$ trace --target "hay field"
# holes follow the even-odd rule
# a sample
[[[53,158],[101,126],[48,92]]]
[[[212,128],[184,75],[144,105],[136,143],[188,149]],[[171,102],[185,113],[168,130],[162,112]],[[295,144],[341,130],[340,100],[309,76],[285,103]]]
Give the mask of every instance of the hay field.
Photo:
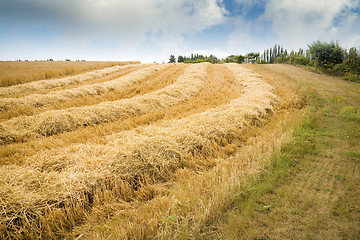
[[[70,75],[78,74],[92,70],[106,68],[114,66],[118,66],[132,64],[137,64],[141,63],[136,61],[118,62],[99,62],[93,61],[79,62],[57,61],[24,61],[18,62],[0,61],[0,87],[4,87],[26,83],[43,79],[47,79]]]
[[[287,125],[303,103],[294,89],[280,81],[262,76],[242,65],[234,64],[212,65],[208,63],[192,64],[153,64],[116,67],[62,79],[35,82],[7,88],[2,92],[0,106],[1,119],[0,126],[0,238],[28,239],[37,238],[94,238],[143,239],[152,236],[166,239],[169,233],[181,225],[173,216],[173,211],[187,215],[187,220],[200,223],[207,214],[193,208],[200,205],[205,206],[204,198],[211,190],[221,194],[210,194],[218,200],[211,208],[225,200],[219,196],[224,193],[218,187],[232,193],[234,184],[228,180],[243,177],[243,171],[233,171],[239,174],[234,178],[227,174],[250,161],[234,157],[258,136],[264,135],[263,127],[286,122],[279,132],[270,134],[276,143],[266,146],[272,141],[266,141],[263,155],[270,154],[288,133]],[[253,159],[246,172],[255,172],[267,163],[263,158]],[[221,181],[214,185],[202,185],[206,176]],[[198,195],[176,202],[175,198],[179,193],[183,196]],[[219,169],[226,169],[226,175],[219,175]],[[196,186],[197,190],[191,189],[190,185]],[[220,178],[214,177],[214,170]]]

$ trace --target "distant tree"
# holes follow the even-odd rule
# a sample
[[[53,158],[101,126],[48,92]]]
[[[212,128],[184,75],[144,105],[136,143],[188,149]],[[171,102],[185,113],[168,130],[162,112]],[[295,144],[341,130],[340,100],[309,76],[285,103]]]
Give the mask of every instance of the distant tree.
[[[296,55],[293,63],[297,65],[307,65],[309,64],[309,60],[304,56],[302,55],[298,55],[297,57]]]
[[[347,58],[346,62],[345,60],[345,65],[348,66],[351,72],[356,73],[357,77],[356,75],[357,80],[359,78],[360,70],[360,57],[359,53],[356,48],[351,48],[349,51]]]
[[[303,57],[304,53],[304,50],[301,48],[299,48],[299,50],[298,55],[302,55]]]
[[[288,56],[288,61],[290,64],[294,64],[295,63],[296,55],[294,50],[293,49],[290,53],[289,58]]]
[[[241,55],[229,55],[231,56],[227,56],[223,61],[226,63],[243,63],[245,59],[245,57]]]
[[[343,62],[344,56],[344,52],[337,42],[333,42],[333,41],[329,43],[325,42],[318,41],[312,43],[308,46],[310,50],[311,55],[315,58],[316,69],[320,66],[326,68],[331,68],[335,65]]]
[[[277,50],[278,50],[276,43],[275,46],[273,48],[273,52],[274,58],[278,56],[277,54]]]
[[[185,61],[183,60],[185,60],[183,56],[178,56],[178,58],[177,62],[180,63]]]
[[[175,57],[174,55],[170,55],[169,63],[175,63],[176,62]]]
[[[228,56],[224,59],[225,63],[229,63],[236,62],[236,56],[235,55],[232,55]]]
[[[286,63],[287,61],[287,57],[283,52],[277,59],[277,63]]]
[[[205,58],[206,59],[210,60],[208,61],[212,63],[217,63],[219,60],[215,55],[211,54],[210,55],[207,59],[206,55]]]
[[[347,50],[348,49],[344,49],[344,63],[348,58],[349,54]]]
[[[210,63],[217,63],[220,61],[215,55],[211,54],[209,55],[211,56],[207,56],[200,54],[195,53],[191,53],[191,57],[183,56],[179,56],[178,58],[178,62],[191,63],[209,62]],[[232,62],[232,61],[228,59],[230,57],[227,57],[227,59],[223,60],[226,62]]]
[[[263,57],[263,61],[266,62],[267,62],[267,60],[266,57],[267,59],[266,50],[264,50]]]
[[[248,63],[257,63],[259,59],[260,54],[259,53],[251,52],[252,53],[248,53],[246,57],[248,59]]]
[[[279,57],[282,53],[281,52],[281,48],[279,44],[278,46],[278,52],[277,50],[278,56],[276,57]]]
[[[245,56],[241,55],[237,55],[236,58],[236,63],[243,63],[245,59]]]

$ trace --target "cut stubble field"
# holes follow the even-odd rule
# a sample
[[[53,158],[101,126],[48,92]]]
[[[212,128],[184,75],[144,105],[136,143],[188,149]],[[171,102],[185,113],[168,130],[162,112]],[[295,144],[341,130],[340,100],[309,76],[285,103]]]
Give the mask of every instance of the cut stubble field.
[[[88,72],[92,70],[107,68],[115,66],[119,66],[131,64],[141,64],[137,61],[117,62],[109,62],[87,61],[76,62],[66,61],[15,61],[17,62],[9,61],[0,61],[0,87],[5,87],[32,82],[34,81],[48,79],[71,75],[75,75],[81,73]],[[2,89],[0,94],[2,97]],[[10,94],[17,93],[15,92]]]
[[[305,119],[305,102],[299,84],[255,68],[249,65],[200,63],[191,65],[181,64],[140,64],[120,66],[57,79],[33,81],[24,84],[1,88],[0,117],[0,238],[25,239],[47,238],[108,239],[142,239],[197,238],[214,237],[221,232],[215,223],[229,207],[243,187],[248,185],[249,179],[259,176],[271,165],[272,156],[280,152],[282,146],[293,139],[292,130]]]

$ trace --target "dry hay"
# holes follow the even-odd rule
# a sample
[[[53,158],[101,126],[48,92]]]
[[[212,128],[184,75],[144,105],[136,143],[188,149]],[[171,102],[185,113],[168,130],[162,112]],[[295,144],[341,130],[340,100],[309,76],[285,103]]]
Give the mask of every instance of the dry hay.
[[[129,131],[125,131],[108,136],[106,144],[80,144],[41,152],[29,158],[23,166],[0,166],[0,172],[3,177],[0,181],[1,213],[1,219],[0,236],[23,238],[37,236],[49,238],[59,237],[74,226],[83,220],[92,207],[103,204],[108,201],[120,201],[149,200],[156,194],[156,190],[150,185],[174,180],[176,170],[183,167],[198,170],[209,167],[213,164],[210,159],[218,154],[222,147],[237,141],[242,141],[247,129],[258,122],[272,112],[273,107],[277,100],[270,85],[264,83],[260,76],[236,64],[225,65],[233,72],[237,79],[244,87],[243,94],[229,103],[206,111],[188,116],[179,120],[170,120],[151,125],[139,127]],[[198,71],[203,72],[203,64],[193,65]],[[175,91],[176,95],[182,93]],[[200,79],[204,74],[199,74]],[[193,83],[189,80],[186,84]]]
[[[80,74],[98,69],[102,69],[115,66],[120,66],[132,64],[141,64],[137,61],[106,62],[100,61],[2,61],[0,64],[0,87],[5,87],[9,86],[22,84],[30,82],[54,78],[58,78],[62,76],[68,76],[73,75]]]
[[[177,79],[175,83],[154,92],[128,99],[124,99],[113,101],[102,102],[93,106],[77,107],[63,110],[49,111],[37,115],[26,117],[19,117],[0,123],[0,145],[21,141],[36,137],[49,136],[60,133],[72,131],[80,127],[99,124],[127,118],[135,114],[143,114],[158,110],[188,99],[196,93],[203,87],[206,74],[207,63],[192,65]],[[146,76],[151,72],[162,69],[168,65],[154,66],[147,69],[140,70],[126,78],[124,85]]]
[[[46,94],[34,94],[27,96],[19,98],[6,98],[1,100],[0,107],[0,112],[4,112],[8,110],[18,109],[23,108],[37,108],[61,102],[68,101],[74,98],[79,98],[85,96],[100,95],[111,91],[115,91],[135,83],[151,75],[152,74],[165,68],[170,65],[154,65],[149,67],[132,72],[124,76],[108,81],[104,83],[99,83],[88,85],[83,85],[75,88],[56,91]],[[121,68],[130,68],[127,66],[123,67],[114,67],[117,71]],[[57,83],[59,81],[54,81]]]
[[[40,90],[49,89],[80,83],[84,82],[110,74],[114,72],[132,67],[134,64],[129,65],[121,66],[116,66],[103,69],[80,74],[73,76],[69,76],[57,79],[45,80],[41,80],[23,84],[0,88],[0,97],[8,97],[12,95],[23,93],[28,93],[35,92]]]

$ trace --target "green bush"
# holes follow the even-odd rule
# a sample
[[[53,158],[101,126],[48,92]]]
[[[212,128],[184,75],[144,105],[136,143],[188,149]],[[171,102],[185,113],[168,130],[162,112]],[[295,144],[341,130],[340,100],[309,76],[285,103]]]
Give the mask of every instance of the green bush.
[[[350,75],[343,77],[343,79],[348,81],[355,82],[360,82],[360,79],[356,78],[356,76],[354,75]]]
[[[350,69],[345,63],[339,63],[341,64],[336,64],[333,69],[336,71],[340,72],[347,73],[351,70]]]
[[[300,56],[296,56],[294,60],[294,63],[297,65],[309,65],[309,58],[308,60],[305,56],[299,55]]]

